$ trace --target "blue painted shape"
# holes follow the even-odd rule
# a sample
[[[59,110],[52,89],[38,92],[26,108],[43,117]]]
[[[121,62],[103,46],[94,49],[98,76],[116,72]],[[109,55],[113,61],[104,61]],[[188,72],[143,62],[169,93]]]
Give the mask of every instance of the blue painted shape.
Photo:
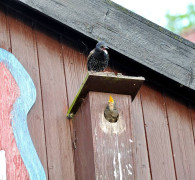
[[[16,82],[20,89],[20,95],[19,97],[14,104],[13,109],[11,113],[12,117],[12,126],[16,143],[28,172],[31,180],[45,180],[46,176],[42,165],[36,151],[30,136],[27,123],[27,115],[31,108],[35,102],[36,98],[36,89],[33,82],[31,78],[24,68],[16,58],[14,55],[9,52],[5,50],[0,48],[0,62],[3,62],[14,78]]]

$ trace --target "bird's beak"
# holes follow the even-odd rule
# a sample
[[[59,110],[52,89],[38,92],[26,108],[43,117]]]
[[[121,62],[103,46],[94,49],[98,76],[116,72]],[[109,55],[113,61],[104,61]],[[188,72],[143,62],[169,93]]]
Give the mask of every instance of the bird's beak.
[[[109,98],[109,103],[114,103],[114,101],[111,95]]]
[[[104,46],[102,49],[104,50],[109,49],[107,46]]]

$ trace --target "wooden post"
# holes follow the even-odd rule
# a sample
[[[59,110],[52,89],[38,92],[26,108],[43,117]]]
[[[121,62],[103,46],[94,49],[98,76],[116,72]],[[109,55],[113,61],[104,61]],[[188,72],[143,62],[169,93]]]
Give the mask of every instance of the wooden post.
[[[128,180],[133,179],[133,172],[132,149],[132,144],[131,121],[130,115],[131,107],[131,95],[124,95],[104,93],[96,92],[89,92],[86,98],[80,107],[73,121],[74,131],[75,137],[75,161],[76,179],[82,180],[91,179],[89,180],[98,179],[106,179],[104,180],[113,179],[117,179],[121,180],[128,179]],[[117,104],[117,108],[119,112],[119,120],[115,123],[111,123],[105,119],[104,115],[104,111],[108,101],[110,95],[112,95],[114,99]]]

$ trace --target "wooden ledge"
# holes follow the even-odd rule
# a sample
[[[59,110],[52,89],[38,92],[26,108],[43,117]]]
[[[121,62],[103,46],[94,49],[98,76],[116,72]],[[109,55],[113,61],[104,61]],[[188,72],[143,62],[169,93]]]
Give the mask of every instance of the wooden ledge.
[[[133,100],[139,90],[145,79],[144,77],[139,77],[125,76],[120,73],[119,72],[116,76],[113,72],[97,72],[91,73],[93,72],[88,72],[80,88],[67,113],[67,118],[72,118],[77,111],[81,104],[83,100],[86,96],[89,91],[102,92],[109,93],[122,94],[127,95],[131,95],[132,99]]]

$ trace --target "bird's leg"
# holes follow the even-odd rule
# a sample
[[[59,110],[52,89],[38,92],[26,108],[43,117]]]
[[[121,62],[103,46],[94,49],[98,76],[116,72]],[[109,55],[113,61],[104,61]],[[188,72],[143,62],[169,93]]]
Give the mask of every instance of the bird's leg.
[[[93,73],[97,72],[92,70],[88,72],[92,73],[90,74],[95,74]]]

